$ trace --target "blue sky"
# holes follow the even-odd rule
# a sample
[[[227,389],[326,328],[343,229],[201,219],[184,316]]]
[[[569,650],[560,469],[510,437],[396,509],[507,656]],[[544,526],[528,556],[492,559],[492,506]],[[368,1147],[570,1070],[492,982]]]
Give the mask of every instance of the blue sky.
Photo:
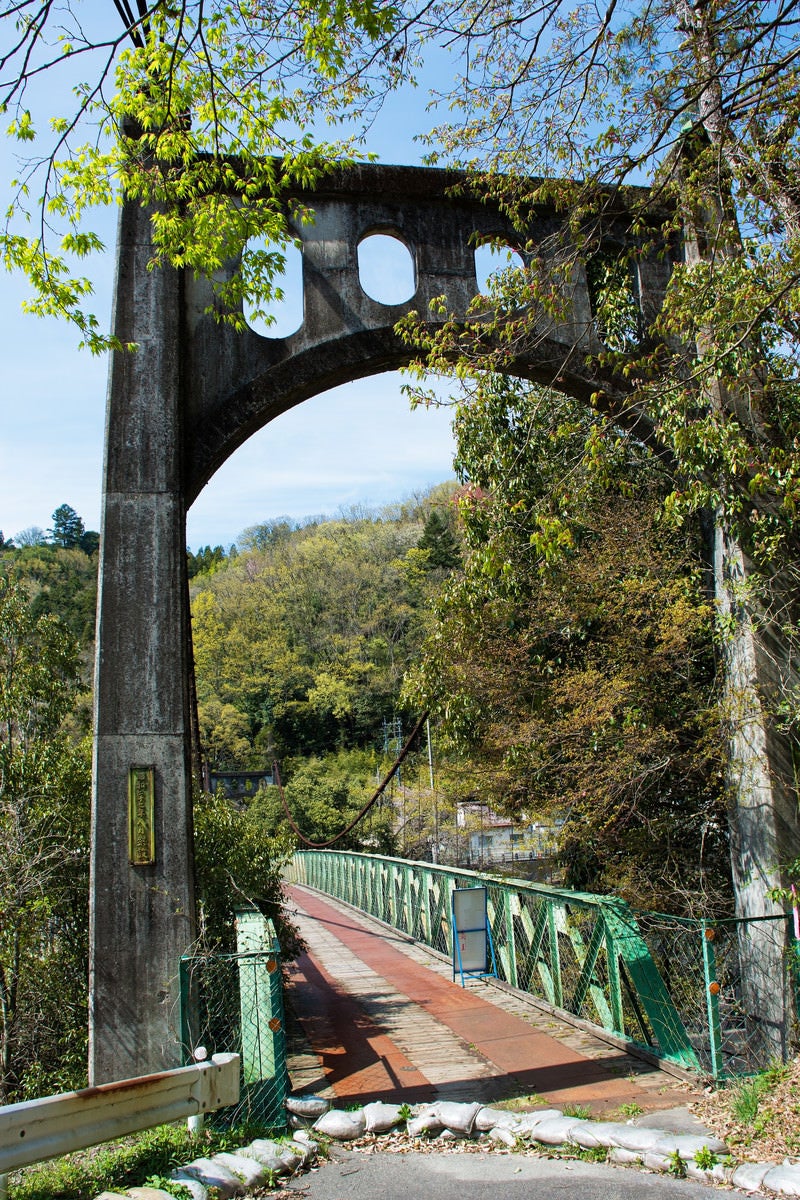
[[[361,381],[315,398],[278,419],[249,441],[215,476],[190,510],[187,535],[188,545],[231,544],[245,527],[278,516],[332,515],[353,505],[383,506],[452,476],[452,437],[447,409],[410,410],[396,375],[384,375]],[[2,434],[0,438],[0,528],[7,538],[30,526],[49,528],[53,511],[63,502],[72,505],[89,528],[99,529],[107,362],[77,349],[77,331],[55,320],[35,318],[20,311],[27,287],[23,278],[5,275],[0,293],[0,343],[3,365]],[[386,163],[418,163],[423,155],[412,134],[431,123],[424,113],[426,92],[411,92],[382,115],[373,130],[369,147]],[[106,241],[107,252],[93,261],[91,272],[95,285],[94,312],[110,323],[116,214],[112,209],[92,222]],[[2,188],[15,170],[9,142],[3,139]],[[98,0],[90,0],[85,7],[91,12]]]

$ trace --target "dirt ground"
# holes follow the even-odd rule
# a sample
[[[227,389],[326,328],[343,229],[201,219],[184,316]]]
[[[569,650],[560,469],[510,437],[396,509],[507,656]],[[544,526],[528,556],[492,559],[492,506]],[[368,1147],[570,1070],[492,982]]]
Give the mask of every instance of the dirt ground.
[[[752,1080],[744,1080],[723,1089],[709,1090],[702,1099],[690,1105],[692,1111],[712,1131],[729,1145],[732,1155],[740,1160],[782,1162],[786,1157],[800,1162],[800,1056],[785,1067],[776,1067],[769,1072]]]

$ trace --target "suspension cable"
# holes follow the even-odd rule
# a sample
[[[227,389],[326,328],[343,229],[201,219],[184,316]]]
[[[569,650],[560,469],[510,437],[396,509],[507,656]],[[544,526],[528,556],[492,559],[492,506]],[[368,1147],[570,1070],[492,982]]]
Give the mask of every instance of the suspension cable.
[[[391,768],[357,816],[341,831],[332,838],[321,842],[312,841],[303,834],[297,825],[288,807],[280,777],[277,761],[273,761],[273,773],[279,792],[283,809],[292,829],[304,845],[314,849],[322,849],[333,845],[353,829],[363,818],[378,800],[399,769],[421,731],[429,715],[426,710],[420,718],[403,746]]]

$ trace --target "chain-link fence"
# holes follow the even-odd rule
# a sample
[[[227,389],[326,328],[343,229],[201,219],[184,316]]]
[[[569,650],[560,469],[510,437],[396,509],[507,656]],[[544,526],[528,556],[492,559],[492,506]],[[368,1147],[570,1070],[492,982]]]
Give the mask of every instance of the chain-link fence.
[[[549,1005],[594,1024],[683,1067],[719,1079],[752,1073],[790,1055],[796,1043],[799,957],[789,917],[709,922],[634,911],[617,897],[570,892],[517,880],[500,880],[464,870],[345,852],[306,852],[297,852],[287,871],[288,879],[318,888],[379,918],[439,952],[453,955],[450,900],[453,889],[479,885],[487,887],[487,911],[501,979]]]
[[[638,922],[649,949],[687,1031],[702,1070],[716,1079],[752,1074],[777,1060],[786,1060],[797,1046],[796,1022],[800,960],[789,917],[712,921],[683,919],[650,913],[637,913]]]
[[[284,1103],[289,1087],[286,1060],[286,1040],[279,949],[272,926],[257,913],[240,912],[237,923],[239,953],[231,954],[202,954],[184,957],[180,965],[181,999],[181,1035],[185,1062],[190,1062],[201,1046],[208,1053],[235,1052],[241,1056],[241,1087],[239,1104],[214,1113],[213,1123],[224,1126],[247,1125],[263,1129],[281,1130],[287,1125]]]

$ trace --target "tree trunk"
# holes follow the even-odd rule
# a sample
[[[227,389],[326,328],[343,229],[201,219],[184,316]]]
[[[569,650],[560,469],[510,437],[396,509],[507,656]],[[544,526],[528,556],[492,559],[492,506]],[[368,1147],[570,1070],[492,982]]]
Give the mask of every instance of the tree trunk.
[[[789,978],[789,930],[783,907],[769,896],[772,890],[787,886],[786,864],[800,855],[800,825],[797,796],[797,748],[792,735],[773,719],[779,702],[800,679],[792,661],[790,643],[784,630],[793,608],[788,580],[778,572],[769,578],[753,569],[721,506],[715,517],[713,544],[713,581],[724,678],[724,705],[729,751],[731,864],[736,916],[747,922],[739,930],[741,986],[738,998],[746,1021],[748,1041],[756,1062],[787,1054],[794,997]],[[717,193],[684,214],[684,241],[687,266],[698,265],[712,255],[717,262],[743,253],[738,229],[724,180],[716,180]],[[697,357],[710,365],[704,388],[707,405],[734,420],[739,419],[757,440],[763,428],[754,398],[759,393],[758,380],[750,378],[740,394],[713,375],[714,329],[705,329],[697,338]]]
[[[796,675],[781,628],[758,594],[760,581],[749,571],[746,557],[720,517],[715,525],[714,576],[724,671],[724,704],[729,746],[731,863],[736,916],[748,922],[739,928],[741,984],[740,999],[750,1042],[755,1037],[762,1044],[751,1047],[758,1060],[787,1056],[793,1009],[793,992],[789,975],[789,930],[783,907],[770,898],[770,890],[786,886],[785,863],[800,854],[795,749],[790,736],[777,727],[770,713]],[[780,579],[770,581],[767,599],[774,607],[779,599]]]

